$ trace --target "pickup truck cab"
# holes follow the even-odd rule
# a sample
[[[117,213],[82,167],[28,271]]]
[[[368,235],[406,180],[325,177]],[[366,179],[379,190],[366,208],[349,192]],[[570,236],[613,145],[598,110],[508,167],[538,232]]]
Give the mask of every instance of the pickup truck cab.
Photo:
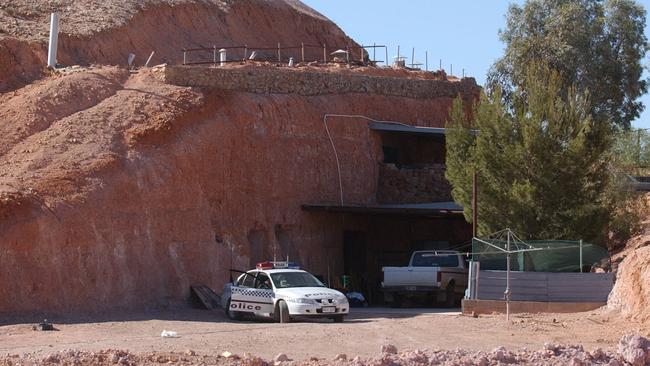
[[[425,250],[413,252],[408,267],[382,267],[383,275],[382,289],[386,302],[398,307],[403,297],[417,297],[434,296],[436,301],[443,301],[449,306],[455,305],[457,300],[461,298],[467,285],[468,273],[463,257],[459,252],[446,250]]]

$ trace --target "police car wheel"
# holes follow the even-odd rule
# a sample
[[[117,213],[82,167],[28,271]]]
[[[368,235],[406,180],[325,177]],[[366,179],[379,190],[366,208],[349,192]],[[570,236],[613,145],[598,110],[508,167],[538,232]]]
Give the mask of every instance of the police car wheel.
[[[227,309],[225,309],[225,312],[228,318],[232,320],[240,320],[242,316],[241,312],[233,311],[230,310],[230,308],[231,300],[229,299],[227,303]]]
[[[274,318],[276,322],[283,323],[289,323],[291,319],[290,318],[289,310],[287,305],[285,301],[281,300],[279,300],[276,305],[276,307],[274,313]]]

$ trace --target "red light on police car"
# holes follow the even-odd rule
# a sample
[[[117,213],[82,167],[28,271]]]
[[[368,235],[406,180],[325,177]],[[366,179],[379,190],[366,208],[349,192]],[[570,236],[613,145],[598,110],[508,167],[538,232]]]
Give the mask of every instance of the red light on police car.
[[[274,267],[273,263],[269,261],[265,261],[267,262],[263,262],[257,263],[256,268],[258,270],[264,270],[273,269]]]

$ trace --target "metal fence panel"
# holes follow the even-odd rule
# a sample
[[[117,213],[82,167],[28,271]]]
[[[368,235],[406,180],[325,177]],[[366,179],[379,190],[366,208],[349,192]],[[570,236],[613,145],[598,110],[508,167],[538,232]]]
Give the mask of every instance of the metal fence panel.
[[[512,301],[568,302],[606,302],[613,285],[614,277],[612,273],[563,273],[541,272],[524,272],[512,271],[511,278]],[[503,300],[506,286],[506,271],[497,271],[483,270],[479,272],[478,287],[478,299],[485,300]]]

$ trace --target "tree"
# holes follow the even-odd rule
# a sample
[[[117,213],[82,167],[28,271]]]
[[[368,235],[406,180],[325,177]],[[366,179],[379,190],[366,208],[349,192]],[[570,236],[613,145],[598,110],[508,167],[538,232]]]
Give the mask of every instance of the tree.
[[[612,125],[626,129],[645,107],[637,99],[647,91],[647,80],[642,79],[643,67],[641,63],[648,49],[647,40],[644,31],[646,20],[644,8],[633,0],[528,0],[523,6],[511,5],[508,12],[506,29],[500,32],[500,38],[506,44],[505,55],[495,62],[488,75],[487,85],[489,92],[501,88],[506,101],[510,103],[513,90],[522,86],[526,79],[528,64],[543,61],[561,74],[563,91],[574,85],[580,94],[588,90],[591,96],[589,110],[595,119],[609,120]]]
[[[588,96],[577,92],[573,87],[566,88],[562,76],[545,65],[533,65],[522,84],[511,92],[511,102],[505,103],[498,88],[489,96],[483,93],[469,120],[465,117],[463,102],[456,99],[448,124],[446,177],[452,185],[452,197],[463,206],[466,219],[471,222],[471,175],[475,169],[478,175],[479,206],[478,217],[478,235],[485,235],[508,227],[527,239],[582,239],[596,241],[602,239],[613,212],[607,191],[613,182],[609,169],[608,151],[611,141],[609,123],[592,118]],[[471,133],[470,129],[477,129],[479,133]]]

